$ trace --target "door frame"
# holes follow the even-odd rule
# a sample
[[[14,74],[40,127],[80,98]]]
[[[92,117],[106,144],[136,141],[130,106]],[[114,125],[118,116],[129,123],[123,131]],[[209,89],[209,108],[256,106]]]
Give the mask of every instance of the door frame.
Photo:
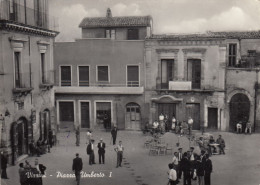
[[[214,129],[218,130],[220,119],[219,121],[220,117],[219,112],[220,114],[219,108],[215,107],[207,107],[207,128],[210,129]],[[217,111],[217,117],[216,115],[217,121],[216,128],[209,128],[209,109],[216,109]]]
[[[76,110],[76,101],[74,100],[56,100],[57,110],[57,124],[59,127],[59,131],[60,129],[60,122],[61,124],[60,119],[60,112],[59,114],[60,108],[60,104],[58,103],[63,102],[72,102],[73,104],[73,108],[74,112],[73,110],[74,114],[74,121],[73,123],[75,128],[76,119],[77,121]]]
[[[114,121],[113,110],[113,101],[111,100],[95,100],[94,103],[94,122],[93,126],[97,126],[96,123],[96,115],[97,117],[96,112],[96,107],[97,109],[96,103],[111,103],[111,125]],[[117,125],[118,127],[118,123],[116,123]]]
[[[81,103],[84,102],[88,102],[89,104],[89,115],[90,127],[90,129],[92,125],[91,124],[91,119],[92,121],[91,116],[92,116],[91,101],[89,100],[79,100],[78,103],[79,117],[78,117],[80,129],[87,129],[85,128],[81,128]]]
[[[130,104],[135,104],[139,106],[140,114],[140,123],[139,124],[140,126],[138,130],[142,129],[142,120],[141,111],[141,107],[138,103],[134,102],[130,102],[126,104],[125,107],[125,128],[128,129],[132,130],[136,130],[138,129],[128,128],[126,126],[126,122],[127,116],[126,118],[127,110],[127,105]]]

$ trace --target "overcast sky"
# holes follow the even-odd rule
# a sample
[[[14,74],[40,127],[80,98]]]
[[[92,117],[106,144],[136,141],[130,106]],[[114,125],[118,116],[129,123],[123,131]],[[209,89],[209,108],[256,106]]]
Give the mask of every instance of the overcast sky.
[[[255,30],[260,30],[260,0],[50,0],[50,14],[58,18],[59,24],[59,29],[60,33],[56,40],[57,41],[72,41],[76,38],[81,38],[81,31],[78,27],[79,24],[84,17],[97,17],[106,15],[106,9],[110,6],[113,16],[151,15],[153,18],[154,34],[186,33],[203,32],[210,30],[214,31]]]

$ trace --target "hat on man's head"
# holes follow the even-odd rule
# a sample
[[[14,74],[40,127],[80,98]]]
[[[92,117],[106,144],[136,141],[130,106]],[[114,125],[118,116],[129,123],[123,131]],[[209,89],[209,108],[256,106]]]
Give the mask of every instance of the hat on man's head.
[[[190,147],[191,150],[194,150],[194,147]]]
[[[182,150],[182,148],[178,148],[178,150]]]
[[[100,141],[103,141],[103,138],[100,138]]]
[[[96,140],[92,139],[90,140],[93,142]]]

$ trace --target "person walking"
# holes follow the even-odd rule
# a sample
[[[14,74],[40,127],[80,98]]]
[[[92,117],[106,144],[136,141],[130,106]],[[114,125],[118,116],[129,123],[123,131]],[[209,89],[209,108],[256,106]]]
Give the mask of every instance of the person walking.
[[[8,161],[7,157],[6,152],[1,152],[1,178],[4,179],[9,179],[7,176],[7,172],[6,172]]]
[[[75,133],[76,137],[76,146],[80,146],[80,132],[79,125],[76,129]]]
[[[213,167],[212,166],[212,162],[209,158],[209,156],[207,153],[205,156],[206,160],[205,158],[205,165],[204,167],[205,173],[204,177],[205,185],[211,185],[211,175]]]
[[[97,148],[98,147],[99,160],[99,164],[101,164],[101,161],[104,165],[105,163],[105,147],[106,147],[105,143],[104,143],[102,138],[101,138],[99,143],[98,144]]]
[[[26,172],[24,168],[24,164],[22,163],[20,163],[19,166],[19,171],[18,169],[19,174],[20,184],[23,185],[28,185],[27,179]]]
[[[111,134],[113,141],[113,145],[117,144],[116,143],[117,133],[118,130],[116,125],[115,124],[112,130],[111,129]]]
[[[76,181],[77,181],[77,185],[81,184],[80,183],[80,180],[81,174],[80,174],[83,168],[83,166],[82,159],[80,158],[78,153],[76,153],[76,158],[73,159],[73,162],[72,169],[75,173]]]
[[[122,160],[123,158],[123,154],[124,148],[122,144],[122,141],[119,141],[119,143],[115,149],[114,149],[117,153],[117,164],[116,168],[118,168],[119,165],[121,167]]]
[[[95,162],[94,147],[94,140],[92,139],[89,143],[87,147],[87,153],[89,156],[89,165],[96,164]]]

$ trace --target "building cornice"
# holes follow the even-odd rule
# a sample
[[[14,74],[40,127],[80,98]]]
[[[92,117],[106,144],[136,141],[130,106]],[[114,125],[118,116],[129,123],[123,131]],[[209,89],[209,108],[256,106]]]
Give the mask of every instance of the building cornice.
[[[60,32],[44,29],[40,28],[18,23],[6,20],[0,20],[0,30],[12,30],[20,32],[24,32],[32,34],[40,35],[50,37],[56,37],[59,33]]]

